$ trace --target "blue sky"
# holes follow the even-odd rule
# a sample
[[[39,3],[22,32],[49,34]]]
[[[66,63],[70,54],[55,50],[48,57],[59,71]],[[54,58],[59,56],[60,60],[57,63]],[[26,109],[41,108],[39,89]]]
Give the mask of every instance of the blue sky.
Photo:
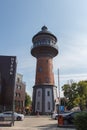
[[[0,0],[0,55],[13,55],[17,56],[17,72],[23,74],[23,79],[26,83],[26,89],[29,94],[32,95],[32,88],[35,83],[36,62],[35,58],[31,56],[30,51],[32,44],[32,38],[36,33],[40,31],[42,26],[45,25],[49,28],[47,29],[52,32],[58,39],[57,46],[58,44],[59,50],[59,54],[53,60],[54,71],[55,81],[55,85],[58,85],[58,76],[57,71],[59,67],[60,75],[60,88],[64,83],[68,83],[71,79],[75,81],[83,80],[87,80],[87,0]]]

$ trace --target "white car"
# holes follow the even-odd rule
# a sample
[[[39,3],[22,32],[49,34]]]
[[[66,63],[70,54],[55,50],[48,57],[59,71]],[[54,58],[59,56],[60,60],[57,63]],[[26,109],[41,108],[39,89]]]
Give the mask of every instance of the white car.
[[[51,118],[57,120],[58,116],[59,115],[55,112],[53,112],[51,116]]]
[[[20,121],[24,119],[24,115],[22,114],[20,114],[15,112],[9,111],[5,111],[7,112],[0,113],[0,120],[2,121],[6,120],[10,120],[15,119],[13,120],[17,121],[15,120]]]

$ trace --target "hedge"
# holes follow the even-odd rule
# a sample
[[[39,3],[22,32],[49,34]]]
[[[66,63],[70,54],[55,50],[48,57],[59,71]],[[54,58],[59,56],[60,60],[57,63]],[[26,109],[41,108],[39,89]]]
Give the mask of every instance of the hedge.
[[[76,115],[74,122],[74,124],[76,128],[76,130],[87,130],[87,112],[80,112],[80,113]]]

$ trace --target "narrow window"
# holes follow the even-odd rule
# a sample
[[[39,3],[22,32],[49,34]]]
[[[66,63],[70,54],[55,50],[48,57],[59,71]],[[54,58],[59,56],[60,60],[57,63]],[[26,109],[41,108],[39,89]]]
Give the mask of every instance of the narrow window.
[[[40,110],[40,102],[37,102],[37,110]]]
[[[38,70],[38,72],[42,72],[42,67],[39,67]]]
[[[40,97],[40,91],[38,91],[38,97]]]
[[[47,96],[50,96],[50,91],[47,91]]]
[[[50,102],[48,102],[48,110],[50,110]]]
[[[47,77],[45,79],[47,84],[48,82],[49,84],[49,78]]]
[[[17,78],[17,82],[20,82],[20,78]]]

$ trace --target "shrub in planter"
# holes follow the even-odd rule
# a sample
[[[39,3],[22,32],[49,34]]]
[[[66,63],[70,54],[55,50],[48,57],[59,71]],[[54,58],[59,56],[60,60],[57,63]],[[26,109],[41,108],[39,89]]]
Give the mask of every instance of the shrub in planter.
[[[87,112],[81,112],[77,115],[76,116],[74,122],[74,124],[77,130],[87,130]]]

